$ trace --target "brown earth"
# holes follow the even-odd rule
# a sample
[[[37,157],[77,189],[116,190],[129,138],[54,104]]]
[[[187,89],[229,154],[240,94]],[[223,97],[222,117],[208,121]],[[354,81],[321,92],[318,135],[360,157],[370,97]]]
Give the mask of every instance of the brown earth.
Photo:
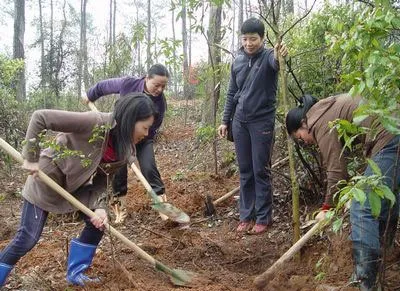
[[[256,290],[252,280],[266,270],[290,248],[292,241],[290,183],[278,176],[274,177],[274,223],[269,232],[258,236],[238,235],[235,231],[238,221],[237,201],[232,198],[217,206],[217,216],[210,218],[204,218],[204,197],[209,194],[216,199],[239,185],[234,164],[219,163],[219,174],[214,174],[211,144],[203,145],[196,141],[194,124],[183,125],[182,118],[170,116],[156,147],[156,154],[159,168],[165,182],[169,201],[187,212],[191,218],[191,224],[186,228],[170,221],[163,222],[151,208],[143,188],[131,173],[129,180],[128,207],[129,215],[123,225],[115,225],[115,228],[157,260],[172,268],[182,269],[196,273],[189,287],[175,287],[167,275],[154,269],[148,262],[138,258],[135,252],[109,235],[104,236],[89,273],[100,277],[102,283],[81,288],[68,286],[65,279],[67,253],[69,240],[78,235],[83,226],[81,222],[70,216],[50,216],[42,236],[37,246],[21,259],[7,281],[5,290],[195,290],[219,291],[232,290]],[[347,237],[349,229],[346,225],[339,235],[326,231],[314,236],[301,251],[301,257],[289,261],[284,264],[265,288],[267,290],[357,290],[347,285],[352,269],[350,246]],[[0,203],[0,249],[4,248],[14,235],[19,224],[21,200],[20,191],[24,178],[17,166],[10,172],[6,170],[5,161],[0,161],[2,165],[0,172],[0,194],[4,199]],[[392,268],[388,271],[390,290],[396,290],[396,278],[399,274],[398,259],[394,258]],[[232,153],[233,146],[224,141],[218,141],[219,157],[222,161],[227,153]],[[307,217],[306,212],[317,208],[318,202],[313,205],[301,205],[302,217]],[[276,150],[273,158],[274,162],[281,160],[286,155]],[[287,164],[277,170],[288,173]]]

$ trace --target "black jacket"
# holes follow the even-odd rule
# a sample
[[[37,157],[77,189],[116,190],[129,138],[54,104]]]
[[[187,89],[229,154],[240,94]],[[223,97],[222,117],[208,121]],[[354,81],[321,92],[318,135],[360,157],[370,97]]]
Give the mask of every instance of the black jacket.
[[[234,98],[238,98],[238,102],[234,118],[243,121],[248,121],[261,120],[264,118],[269,118],[274,115],[276,103],[276,96],[279,65],[277,60],[275,60],[273,48],[266,49],[263,46],[254,56],[250,56],[245,53],[243,47],[234,61],[231,67],[231,73],[229,87],[226,100],[222,123],[228,125],[231,112],[233,108]],[[243,88],[246,78],[249,73],[251,68],[255,63],[256,65],[247,82],[247,85]]]

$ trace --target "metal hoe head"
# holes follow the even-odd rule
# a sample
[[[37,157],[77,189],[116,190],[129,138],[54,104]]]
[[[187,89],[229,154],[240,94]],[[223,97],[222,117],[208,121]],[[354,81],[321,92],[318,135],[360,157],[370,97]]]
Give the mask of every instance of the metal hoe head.
[[[165,215],[172,220],[177,222],[180,223],[185,224],[190,222],[190,217],[184,212],[178,208],[169,203],[165,202],[157,202],[152,204],[152,208],[157,211]]]
[[[215,214],[216,214],[216,210],[212,199],[211,195],[207,195],[205,199],[205,208],[204,213],[205,217],[209,217]]]
[[[195,278],[199,277],[198,276],[196,273],[188,271],[177,269],[173,269],[173,274],[171,274],[170,278],[173,284],[179,286],[185,286],[189,287],[194,284],[196,283],[194,279]]]

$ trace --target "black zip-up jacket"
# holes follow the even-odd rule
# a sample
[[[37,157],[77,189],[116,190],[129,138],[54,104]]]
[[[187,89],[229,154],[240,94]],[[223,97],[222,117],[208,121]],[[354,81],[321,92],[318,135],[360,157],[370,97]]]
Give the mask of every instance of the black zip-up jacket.
[[[267,49],[263,47],[253,56],[246,54],[242,46],[238,55],[231,66],[231,73],[229,86],[223,116],[222,123],[227,125],[230,121],[230,117],[234,102],[234,98],[238,98],[238,102],[234,118],[245,122],[270,118],[274,118],[276,103],[276,96],[279,65],[278,61],[274,57],[274,52],[273,48]],[[243,88],[246,78],[250,70],[255,62],[257,66],[253,69],[252,76],[249,77],[246,88]],[[259,58],[262,58],[257,62],[255,61]],[[234,95],[239,94],[238,97]]]

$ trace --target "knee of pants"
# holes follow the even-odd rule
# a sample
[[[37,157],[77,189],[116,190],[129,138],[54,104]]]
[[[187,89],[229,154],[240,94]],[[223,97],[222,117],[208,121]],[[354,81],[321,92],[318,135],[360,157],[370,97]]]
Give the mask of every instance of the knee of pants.
[[[37,238],[31,236],[27,234],[25,235],[17,235],[17,236],[13,242],[11,243],[13,246],[13,248],[18,255],[22,256],[24,255],[32,249],[37,243],[39,239],[39,237]]]
[[[380,220],[373,217],[370,208],[366,208],[361,206],[359,202],[353,201],[351,207],[350,211],[351,231],[351,238],[353,245],[357,245],[361,247],[376,250],[380,250],[380,235],[379,231],[380,227]]]

